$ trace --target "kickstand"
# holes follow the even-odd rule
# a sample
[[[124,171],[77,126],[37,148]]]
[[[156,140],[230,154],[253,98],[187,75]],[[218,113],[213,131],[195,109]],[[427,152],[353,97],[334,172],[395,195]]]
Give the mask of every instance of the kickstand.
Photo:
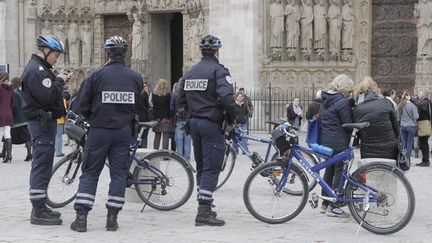
[[[365,205],[365,206],[361,222],[360,221],[359,226],[356,233],[356,237],[357,239],[358,235],[360,228],[361,228],[365,218],[368,212],[370,206],[369,201],[369,196],[370,192],[368,190],[363,200],[363,205]]]
[[[361,228],[363,223],[368,211],[366,209],[363,214],[362,219],[357,230],[356,235],[356,239],[358,236],[358,232],[359,234],[360,228]]]
[[[147,204],[144,202],[144,204],[140,212],[143,213],[144,210]],[[150,199],[151,195],[152,197],[153,191],[154,190],[152,190],[149,195],[148,199]]]

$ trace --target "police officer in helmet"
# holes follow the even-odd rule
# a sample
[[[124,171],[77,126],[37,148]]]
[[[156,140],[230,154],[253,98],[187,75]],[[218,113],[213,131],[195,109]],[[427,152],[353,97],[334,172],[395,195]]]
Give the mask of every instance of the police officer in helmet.
[[[233,82],[228,69],[218,62],[219,50],[222,45],[220,40],[216,37],[212,35],[208,35],[201,40],[199,47],[203,58],[195,65],[182,77],[180,85],[180,105],[187,109],[191,117],[189,127],[193,142],[194,150],[194,154],[197,166],[197,187],[198,212],[195,221],[196,226],[204,225],[217,226],[225,225],[224,221],[216,218],[217,214],[211,209],[213,201],[213,193],[216,187],[221,167],[224,159],[225,141],[222,130],[222,124],[225,117],[232,124],[235,118],[235,102],[233,96]]]
[[[62,95],[64,84],[71,78],[71,73],[62,73],[57,76],[51,70],[65,50],[63,43],[53,36],[38,36],[37,41],[38,53],[32,55],[22,74],[23,106],[23,110],[25,114],[29,119],[28,127],[31,135],[33,150],[33,156],[32,166],[30,174],[30,185],[29,194],[32,205],[31,220],[31,224],[42,225],[61,225],[60,213],[52,210],[46,206],[46,191],[50,180],[53,163],[54,153],[54,144],[57,124],[56,119],[65,115],[65,110]]]
[[[125,66],[124,60],[128,46],[125,40],[119,36],[112,36],[104,43],[104,48],[109,58],[108,62],[101,68],[93,72],[82,82],[75,105],[75,111],[84,116],[91,123],[85,146],[82,164],[82,173],[74,206],[76,213],[76,219],[71,225],[72,230],[82,232],[87,231],[87,216],[94,203],[98,179],[105,163],[104,159],[108,157],[111,181],[109,185],[108,199],[105,205],[108,211],[106,225],[107,231],[116,231],[118,227],[117,218],[118,212],[123,208],[126,183],[130,162],[129,150],[133,130],[135,111],[135,98],[143,91],[143,80],[139,74]]]

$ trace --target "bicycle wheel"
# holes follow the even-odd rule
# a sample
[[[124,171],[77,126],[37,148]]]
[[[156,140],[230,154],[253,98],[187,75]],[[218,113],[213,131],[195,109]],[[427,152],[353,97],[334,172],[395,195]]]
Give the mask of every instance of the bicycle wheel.
[[[133,177],[135,188],[139,197],[148,205],[153,208],[159,210],[166,211],[175,209],[183,205],[190,197],[192,193],[194,183],[192,170],[187,162],[182,157],[171,151],[159,151],[148,154],[145,158],[151,166],[155,167],[163,173],[165,177],[161,178],[146,168],[140,166],[136,166],[133,173]]]
[[[223,186],[227,181],[231,175],[233,171],[236,160],[236,153],[232,146],[228,145],[225,150],[225,155],[224,160],[219,177],[218,181],[218,185],[216,186],[216,190],[217,190]]]
[[[304,173],[308,185],[309,191],[311,191],[316,187],[317,183],[317,181],[306,172],[300,164],[300,162],[294,157],[293,156],[292,161],[292,162],[298,165],[299,165],[299,167]],[[313,166],[318,164],[319,162],[318,158],[315,155],[301,151],[299,151],[306,160]],[[303,191],[297,191],[287,190],[287,194],[288,193],[295,195],[301,195]],[[271,161],[273,161],[277,160],[279,156],[279,152],[277,152],[273,154]],[[289,181],[296,180],[295,175],[292,175]]]
[[[286,172],[287,162],[277,161],[263,164],[254,170],[248,177],[245,183],[243,191],[243,197],[245,205],[249,212],[257,219],[266,223],[273,224],[279,224],[290,220],[297,216],[302,211],[306,204],[309,192],[307,189],[307,184],[306,179],[302,171],[297,165],[293,164],[289,176],[292,174],[299,178],[295,183],[287,183],[283,186],[283,190],[279,192],[277,191],[277,187],[280,181]],[[291,195],[288,193],[283,193],[288,189],[298,191],[303,191],[302,195],[296,196]]]
[[[81,175],[81,171],[82,151],[77,149],[56,163],[53,169],[50,181],[48,185],[47,192],[46,204],[53,208],[58,208],[63,207],[67,205],[72,202],[75,198],[78,190],[79,180],[79,176]]]
[[[366,186],[377,191],[377,202],[369,202],[369,209],[365,211],[366,205],[362,202],[354,202],[348,204],[349,209],[354,218],[362,227],[371,232],[382,235],[395,233],[401,230],[408,224],[412,217],[415,209],[415,196],[411,185],[407,179],[400,170],[389,164],[376,162],[364,165],[359,168],[353,173],[353,177],[357,180],[362,182]],[[346,198],[361,199],[365,198],[365,191],[348,182],[345,192]]]

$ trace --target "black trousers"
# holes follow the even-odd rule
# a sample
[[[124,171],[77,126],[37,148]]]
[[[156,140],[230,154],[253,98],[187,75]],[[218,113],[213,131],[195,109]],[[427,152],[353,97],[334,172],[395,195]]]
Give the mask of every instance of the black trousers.
[[[428,145],[429,136],[419,136],[419,149],[421,150],[422,154],[422,162],[427,163],[429,163],[429,144]]]

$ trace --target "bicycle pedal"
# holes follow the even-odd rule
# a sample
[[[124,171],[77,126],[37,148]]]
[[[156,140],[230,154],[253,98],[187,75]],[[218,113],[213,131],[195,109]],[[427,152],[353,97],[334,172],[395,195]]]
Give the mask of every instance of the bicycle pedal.
[[[310,206],[314,209],[318,207],[318,202],[316,202],[313,200],[309,200]]]

